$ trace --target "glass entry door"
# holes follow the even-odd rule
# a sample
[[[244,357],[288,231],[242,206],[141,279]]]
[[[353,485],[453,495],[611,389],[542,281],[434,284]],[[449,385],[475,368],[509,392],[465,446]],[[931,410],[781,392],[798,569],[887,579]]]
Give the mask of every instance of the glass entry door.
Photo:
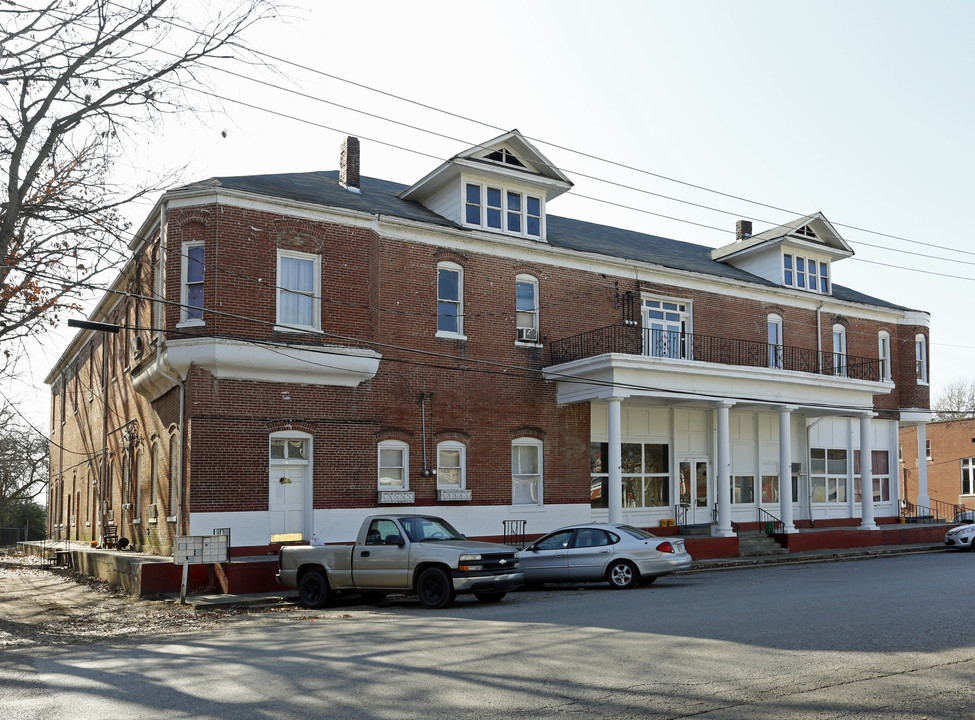
[[[687,509],[687,523],[692,524],[708,524],[712,522],[712,516],[710,506],[709,462],[705,459],[687,459],[679,462],[679,503]]]

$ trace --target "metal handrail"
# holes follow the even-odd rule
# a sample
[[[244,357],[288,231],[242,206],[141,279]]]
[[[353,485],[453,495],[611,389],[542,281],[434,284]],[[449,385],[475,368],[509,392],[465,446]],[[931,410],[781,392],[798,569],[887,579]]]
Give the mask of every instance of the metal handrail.
[[[678,527],[687,525],[687,518],[689,507],[689,505],[679,503],[674,506],[674,515],[675,523]]]
[[[939,523],[950,522],[959,513],[969,510],[964,504],[954,504],[932,499],[929,506],[918,505],[909,501],[904,501],[900,509],[900,517],[918,523]]]
[[[555,365],[609,353],[615,353],[739,366],[758,367],[876,381],[881,379],[881,360],[807,348],[771,344],[766,342],[646,328],[635,325],[611,325],[554,341],[550,345],[551,363]]]
[[[758,508],[758,518],[760,527],[767,535],[771,536],[777,531],[784,529],[784,523],[776,517],[762,508]]]

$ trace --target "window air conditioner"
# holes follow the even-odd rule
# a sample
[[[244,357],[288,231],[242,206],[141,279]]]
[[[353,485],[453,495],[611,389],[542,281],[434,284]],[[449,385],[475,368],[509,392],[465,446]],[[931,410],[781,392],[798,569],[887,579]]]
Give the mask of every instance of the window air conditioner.
[[[538,338],[538,330],[535,328],[518,327],[517,330],[517,340],[523,342],[537,342]]]

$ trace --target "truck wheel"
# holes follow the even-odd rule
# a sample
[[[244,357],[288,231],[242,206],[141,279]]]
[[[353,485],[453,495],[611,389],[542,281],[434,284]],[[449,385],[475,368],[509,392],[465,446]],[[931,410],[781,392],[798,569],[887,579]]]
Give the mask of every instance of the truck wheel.
[[[434,609],[441,609],[449,606],[455,600],[455,592],[450,578],[446,572],[440,568],[432,567],[422,571],[417,580],[416,591],[422,605],[427,608]]]
[[[505,592],[493,592],[489,593],[474,593],[477,600],[483,603],[493,603],[501,601],[507,593]]]
[[[298,586],[298,594],[300,603],[307,608],[314,609],[323,608],[328,601],[330,596],[330,590],[327,579],[321,571],[313,570],[305,573],[301,579]]]
[[[639,581],[639,574],[635,567],[627,561],[619,560],[612,563],[607,571],[607,579],[612,589],[627,589],[635,586]]]

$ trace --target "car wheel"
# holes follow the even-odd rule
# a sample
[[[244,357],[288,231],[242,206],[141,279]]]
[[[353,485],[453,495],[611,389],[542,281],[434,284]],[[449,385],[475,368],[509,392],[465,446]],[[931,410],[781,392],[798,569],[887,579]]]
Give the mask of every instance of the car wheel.
[[[607,571],[607,579],[610,585],[614,589],[627,589],[635,586],[639,581],[639,574],[635,567],[628,561],[620,560],[612,562]]]
[[[330,596],[330,590],[327,579],[321,571],[315,570],[305,572],[300,581],[298,587],[298,594],[300,603],[307,608],[314,609],[323,608],[328,601]]]
[[[477,600],[483,603],[493,603],[501,601],[506,596],[507,592],[494,592],[490,593],[474,593]]]
[[[455,600],[455,592],[450,578],[444,570],[433,566],[422,571],[417,580],[416,591],[422,606],[432,609],[441,609],[449,606]]]

